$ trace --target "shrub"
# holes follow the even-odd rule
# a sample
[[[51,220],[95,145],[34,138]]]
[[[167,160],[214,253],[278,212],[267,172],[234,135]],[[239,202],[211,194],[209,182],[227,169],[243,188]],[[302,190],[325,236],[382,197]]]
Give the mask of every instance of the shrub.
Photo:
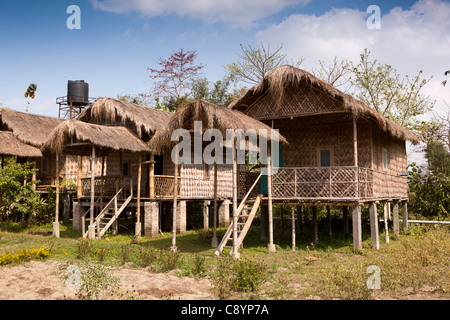
[[[202,275],[206,273],[206,269],[205,262],[206,259],[204,255],[196,255],[195,257],[193,270],[192,271],[194,275]]]
[[[214,285],[213,289],[218,295],[219,299],[223,300],[231,295],[232,291],[232,282],[233,284],[232,272],[230,272],[233,268],[234,261],[230,258],[227,257],[219,260],[217,266],[211,274],[211,278]]]
[[[177,268],[181,266],[184,262],[181,255],[178,250],[176,251],[166,250],[162,250],[161,253],[160,261],[163,273],[165,271],[169,271]]]
[[[26,261],[35,260],[42,260],[50,256],[51,246],[43,246],[38,249],[24,249],[15,254],[6,253],[0,255],[0,265],[4,265]]]
[[[233,282],[235,286],[238,290],[245,291],[258,291],[263,283],[266,279],[266,272],[267,268],[261,260],[257,261],[252,261],[254,260],[244,258],[244,259],[237,260],[234,264],[233,271],[234,277]]]
[[[137,253],[138,264],[143,267],[146,267],[151,265],[158,261],[159,254],[157,249],[152,247],[139,247],[139,249]]]
[[[93,250],[93,247],[91,241],[87,239],[82,239],[78,241],[77,245],[78,253],[78,257],[83,259],[84,258],[85,258],[92,254]]]

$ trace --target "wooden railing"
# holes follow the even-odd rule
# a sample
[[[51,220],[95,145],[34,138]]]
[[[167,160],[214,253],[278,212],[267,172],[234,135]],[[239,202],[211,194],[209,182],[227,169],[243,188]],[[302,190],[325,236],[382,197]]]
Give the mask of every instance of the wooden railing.
[[[406,177],[377,171],[372,169],[352,166],[336,166],[334,167],[287,167],[275,168],[272,180],[272,192],[274,200],[277,198],[332,199],[344,200],[349,199],[356,199],[397,198],[402,198],[407,197],[407,190]]]
[[[164,175],[155,175],[155,194],[156,198],[173,197],[174,193],[174,183],[175,179],[174,176]],[[179,178],[177,186],[178,186],[177,191],[177,195],[180,195],[180,181],[181,179]]]

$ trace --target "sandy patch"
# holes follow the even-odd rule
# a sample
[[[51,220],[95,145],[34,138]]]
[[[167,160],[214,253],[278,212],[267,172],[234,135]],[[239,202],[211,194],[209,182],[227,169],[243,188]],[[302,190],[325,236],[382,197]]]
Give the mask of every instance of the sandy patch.
[[[44,262],[38,261],[31,261],[21,265],[9,266],[0,266],[0,299],[5,300],[39,300],[76,299],[76,291],[69,288],[62,279],[62,273],[59,267],[60,262],[48,260]],[[211,282],[207,279],[197,279],[189,277],[180,277],[176,276],[175,272],[167,273],[152,273],[146,269],[138,270],[126,268],[118,268],[112,271],[114,275],[120,278],[120,292],[125,293],[132,290],[139,299],[147,300],[162,299],[199,300],[216,299],[211,290],[212,286]]]

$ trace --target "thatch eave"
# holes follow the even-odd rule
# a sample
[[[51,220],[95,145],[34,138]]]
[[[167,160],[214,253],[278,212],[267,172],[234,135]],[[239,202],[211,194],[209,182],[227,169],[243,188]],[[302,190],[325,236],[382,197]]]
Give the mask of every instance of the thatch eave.
[[[15,137],[22,142],[33,146],[39,148],[45,143],[48,137],[48,133],[52,131],[57,126],[65,120],[53,117],[52,117],[28,113],[16,111],[8,108],[2,107],[0,110],[0,123],[15,135]]]
[[[47,141],[41,150],[49,150],[55,153],[62,153],[67,150],[71,146],[89,144],[98,148],[107,149],[118,151],[141,152],[149,152],[148,146],[127,128],[119,126],[106,126],[87,123],[77,120],[67,120],[52,131]]]
[[[168,112],[160,110],[154,108],[150,108],[111,98],[101,97],[96,100],[96,102],[84,110],[77,118],[80,121],[98,124],[118,124],[129,127],[131,123],[137,135],[142,138],[144,134],[146,134],[151,137],[155,132],[157,130],[165,126],[171,114]]]
[[[192,129],[194,121],[202,121],[202,128],[204,131],[210,129],[216,129],[220,130],[225,140],[227,129],[246,131],[252,129],[259,135],[264,135],[268,142],[275,138],[274,131],[267,125],[238,111],[232,110],[228,108],[219,106],[202,100],[195,100],[178,109],[171,117],[164,129],[158,130],[148,144],[151,150],[156,153],[161,153],[171,149],[177,142],[171,141],[172,133],[177,129]],[[283,143],[287,143],[286,139],[277,133],[277,139]]]
[[[348,94],[344,93],[338,89],[324,81],[319,79],[307,71],[296,68],[292,66],[285,65],[277,68],[269,72],[263,80],[249,89],[246,93],[229,104],[228,108],[244,112],[260,99],[264,95],[269,94],[273,96],[277,106],[274,107],[280,107],[285,92],[288,87],[294,88],[306,84],[310,85],[321,91],[326,93],[338,101],[342,103],[342,109],[347,112],[352,113],[354,116],[369,119],[375,122],[378,127],[394,137],[405,141],[407,140],[415,144],[420,143],[419,139],[410,131],[381,116],[378,112],[369,107],[363,102]]]
[[[35,147],[22,142],[14,136],[13,132],[5,131],[0,131],[0,155],[35,158],[36,157],[43,157],[42,153],[39,149]]]

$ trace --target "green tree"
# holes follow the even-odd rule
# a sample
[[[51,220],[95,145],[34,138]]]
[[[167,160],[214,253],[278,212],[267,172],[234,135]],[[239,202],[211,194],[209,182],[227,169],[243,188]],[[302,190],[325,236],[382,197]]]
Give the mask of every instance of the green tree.
[[[32,174],[36,172],[36,169],[32,169],[32,163],[27,163],[23,164],[17,163],[15,159],[11,158],[6,160],[2,169],[0,169],[0,222],[5,217],[16,220],[20,217],[22,221],[23,221],[33,213],[45,206],[45,202],[41,199],[39,194],[33,189],[33,184],[35,184],[39,181],[32,181],[30,178]]]
[[[428,96],[424,96],[421,92],[424,87],[431,79],[422,79],[422,70],[414,77],[405,76],[403,79],[392,66],[387,64],[381,64],[376,60],[371,60],[369,51],[366,48],[360,56],[360,63],[356,66],[352,66],[353,77],[351,79],[351,84],[356,88],[355,96],[377,111],[385,117],[409,129],[413,129],[416,122],[415,117],[423,114],[429,111],[433,108],[435,101],[431,100]]]

